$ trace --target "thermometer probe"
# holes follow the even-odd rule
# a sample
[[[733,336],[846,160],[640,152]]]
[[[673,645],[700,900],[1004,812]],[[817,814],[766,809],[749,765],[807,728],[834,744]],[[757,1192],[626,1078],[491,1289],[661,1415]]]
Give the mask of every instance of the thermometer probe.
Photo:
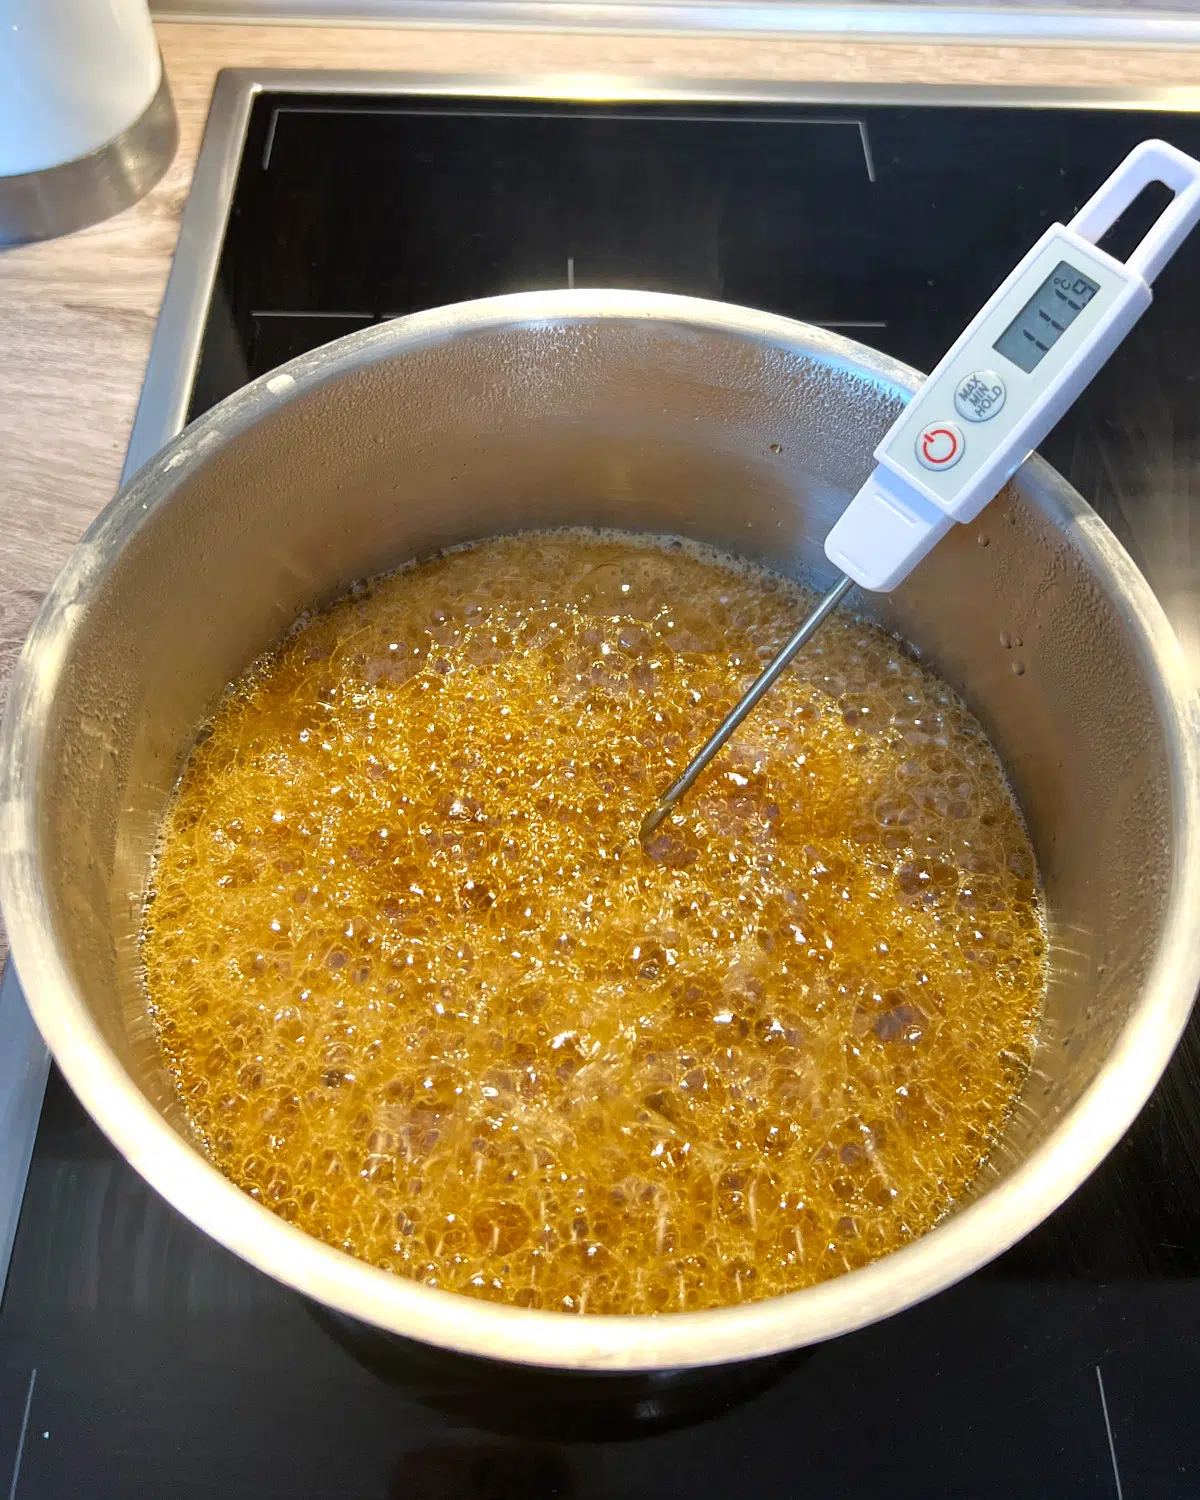
[[[876,467],[829,532],[824,551],[842,575],[733,708],[643,820],[642,837],[650,836],[853,585],[883,593],[896,587],[954,524],[973,521],[1088,384],[1152,302],[1151,284],[1200,218],[1200,163],[1167,143],[1150,139],[1137,146],[1067,225],[1055,224],[1030,249],[951,347],[874,450]],[[1148,184],[1164,183],[1175,195],[1126,263],[1116,260],[1096,244]]]

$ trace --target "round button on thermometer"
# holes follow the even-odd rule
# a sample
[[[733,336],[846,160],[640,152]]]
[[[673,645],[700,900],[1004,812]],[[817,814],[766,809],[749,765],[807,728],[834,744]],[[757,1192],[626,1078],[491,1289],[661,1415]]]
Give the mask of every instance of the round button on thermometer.
[[[947,470],[957,464],[961,458],[965,447],[965,442],[961,429],[952,421],[943,420],[931,423],[923,429],[916,440],[915,449],[916,457],[924,468],[935,471]]]
[[[987,421],[998,414],[1004,406],[1007,392],[1004,381],[994,370],[984,369],[972,372],[960,382],[955,392],[954,403],[958,414],[966,420],[976,423]]]

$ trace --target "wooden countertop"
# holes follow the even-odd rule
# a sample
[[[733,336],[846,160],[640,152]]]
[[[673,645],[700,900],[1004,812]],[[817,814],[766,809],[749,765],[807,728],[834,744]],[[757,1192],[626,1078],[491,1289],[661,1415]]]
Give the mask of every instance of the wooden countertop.
[[[181,148],[167,176],[145,200],[111,221],[60,241],[0,252],[0,695],[37,606],[75,540],[111,495],[117,482],[216,71],[225,66],[267,65],[480,73],[577,73],[774,80],[1176,87],[1200,87],[1200,51],[870,44],[773,38],[695,37],[381,27],[277,26],[164,23],[157,27],[181,123]]]

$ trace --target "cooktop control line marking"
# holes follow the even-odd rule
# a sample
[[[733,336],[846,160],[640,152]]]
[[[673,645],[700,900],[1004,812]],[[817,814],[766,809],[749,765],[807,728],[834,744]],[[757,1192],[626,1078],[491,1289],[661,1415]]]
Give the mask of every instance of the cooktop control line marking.
[[[867,177],[872,184],[877,180],[866,120],[853,118],[831,119],[804,116],[744,115],[723,117],[693,114],[668,114],[634,110],[608,113],[588,112],[588,121],[623,122],[645,120],[680,124],[713,123],[718,118],[723,125],[750,124],[793,125],[854,128],[859,134]],[[272,111],[265,137],[262,158],[262,171],[269,171],[280,116],[284,114],[309,115],[366,115],[392,117],[436,117],[469,115],[489,119],[559,119],[563,116],[555,111],[523,110],[486,110],[391,108],[276,106]]]
[[[874,161],[869,139],[867,124],[865,120],[857,121],[868,178],[872,184],[876,182],[876,175]]]
[[[280,113],[280,109],[276,107],[272,111],[269,121],[264,144],[261,162],[261,168],[263,172],[268,171],[275,138],[276,131]]]
[[[33,1367],[30,1374],[23,1414],[12,1472],[8,1496],[8,1500],[15,1500],[24,1450],[38,1368]]]
[[[298,317],[326,319],[358,319],[366,321],[373,320],[377,315],[372,312],[331,310],[278,309],[252,310],[250,314],[251,318],[294,318]]]
[[[1108,1443],[1113,1472],[1117,1500],[1124,1500],[1123,1490],[1115,1448],[1115,1445],[1101,1369],[1098,1363],[1095,1368],[1103,1417]]]

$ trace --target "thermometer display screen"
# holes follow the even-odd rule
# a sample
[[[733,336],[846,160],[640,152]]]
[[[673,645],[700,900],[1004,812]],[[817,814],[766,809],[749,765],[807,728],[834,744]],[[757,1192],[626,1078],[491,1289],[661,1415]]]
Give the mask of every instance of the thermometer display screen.
[[[999,353],[1023,371],[1031,372],[1100,289],[1098,284],[1063,260],[1029,300],[993,347]]]

